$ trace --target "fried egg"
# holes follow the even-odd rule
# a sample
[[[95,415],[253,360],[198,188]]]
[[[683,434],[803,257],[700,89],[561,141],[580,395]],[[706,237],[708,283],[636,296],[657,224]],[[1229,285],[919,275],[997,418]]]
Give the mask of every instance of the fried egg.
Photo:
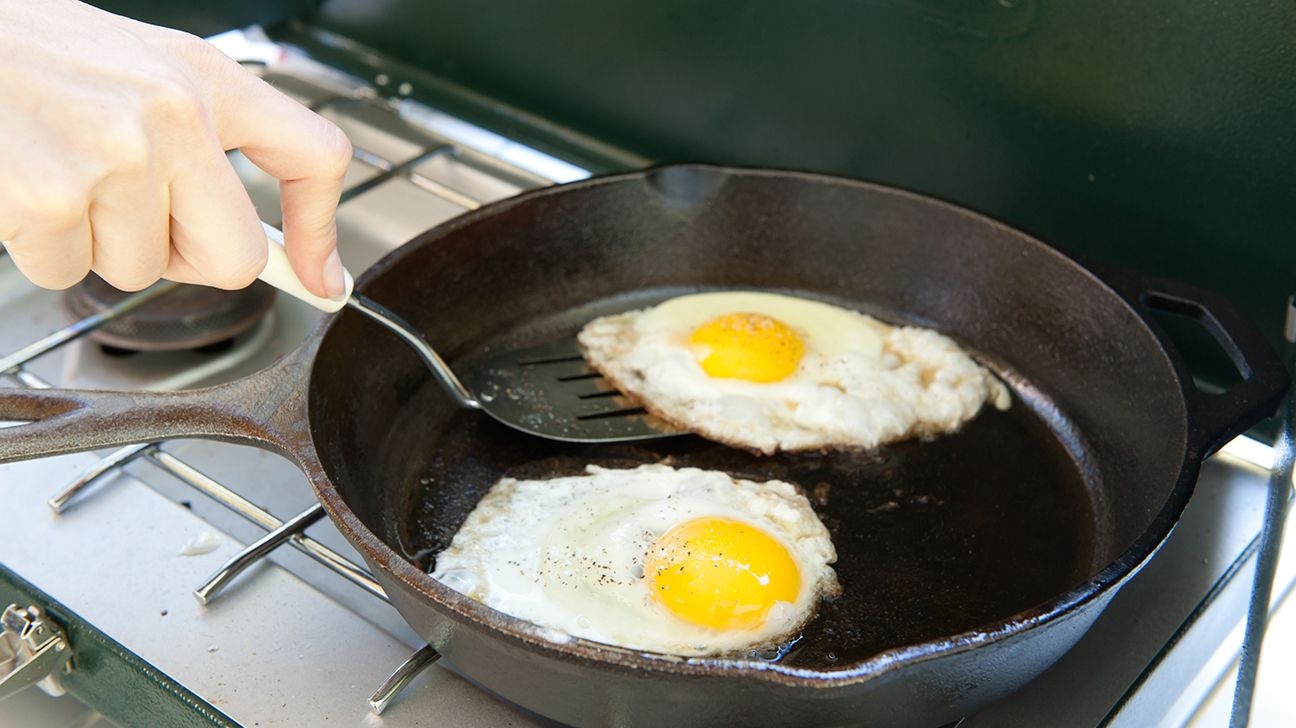
[[[596,319],[584,327],[577,338],[587,361],[619,389],[663,419],[708,438],[766,454],[785,451],[869,448],[912,437],[927,437],[954,431],[973,418],[986,402],[1005,410],[1011,402],[1007,387],[948,338],[928,329],[890,326],[864,314],[811,300],[769,293],[733,291],[696,294],[672,298],[654,307]]]
[[[776,480],[764,482],[736,479],[722,472],[655,464],[620,470],[589,466],[584,475],[540,480],[502,479],[490,489],[434,563],[433,578],[497,610],[564,634],[636,650],[691,656],[780,649],[812,617],[821,598],[840,591],[832,565],[837,557],[826,528],[794,485]]]

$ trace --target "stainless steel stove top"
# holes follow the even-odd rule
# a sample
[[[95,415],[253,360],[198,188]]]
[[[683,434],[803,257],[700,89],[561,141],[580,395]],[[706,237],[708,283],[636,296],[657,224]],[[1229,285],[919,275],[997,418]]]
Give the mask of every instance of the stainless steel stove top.
[[[0,563],[233,720],[248,725],[516,725],[542,721],[471,686],[443,663],[416,673],[380,718],[368,700],[399,666],[423,647],[360,566],[360,558],[320,513],[305,479],[291,464],[263,451],[208,442],[179,441],[106,453],[74,455],[0,467]],[[1116,598],[1090,634],[1054,668],[1015,696],[961,723],[968,727],[1007,725],[1180,725],[1231,661],[1249,587],[1249,562],[1264,499],[1266,446],[1242,438],[1206,464],[1196,495],[1168,544]],[[338,218],[345,265],[358,272],[422,230],[485,203],[538,186],[583,178],[588,172],[407,100],[377,99],[368,83],[336,73],[246,32],[216,39],[235,58],[258,63],[275,85],[340,124],[356,148]],[[9,370],[6,385],[170,390],[224,381],[258,370],[296,345],[316,321],[317,311],[281,295],[267,317],[222,353],[179,352],[110,356],[86,338],[76,338]],[[14,358],[4,358],[69,326],[57,293],[35,289],[0,257],[0,376]],[[268,555],[216,588],[208,581],[225,563],[284,523],[312,523],[296,535],[281,533],[285,548],[263,543]],[[237,156],[234,160],[264,220],[278,220],[277,184]],[[1274,594],[1285,594],[1293,575],[1284,572]],[[64,510],[57,514],[47,502],[57,497]],[[205,584],[206,605],[193,596]]]

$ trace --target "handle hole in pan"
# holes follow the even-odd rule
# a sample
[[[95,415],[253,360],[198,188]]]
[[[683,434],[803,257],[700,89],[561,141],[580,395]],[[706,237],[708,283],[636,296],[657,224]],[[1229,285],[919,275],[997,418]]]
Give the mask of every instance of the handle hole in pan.
[[[1233,352],[1212,318],[1196,304],[1156,293],[1146,293],[1143,300],[1154,318],[1181,354],[1198,388],[1207,393],[1218,393],[1229,389],[1244,380],[1244,373],[1241,369],[1240,353]]]

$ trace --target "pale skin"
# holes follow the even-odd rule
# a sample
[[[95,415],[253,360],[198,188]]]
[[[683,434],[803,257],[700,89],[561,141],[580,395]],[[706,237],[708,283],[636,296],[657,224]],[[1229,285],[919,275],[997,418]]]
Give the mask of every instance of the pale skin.
[[[250,199],[225,156],[235,148],[280,182],[284,235],[289,258],[299,279],[315,294],[332,298],[343,291],[342,267],[338,258],[335,213],[352,146],[338,127],[291,100],[204,41],[185,33],[135,22],[70,0],[0,0],[0,238],[19,270],[36,285],[57,290],[71,286],[93,271],[121,290],[141,290],[162,278],[235,290],[251,284],[265,265],[267,242]]]

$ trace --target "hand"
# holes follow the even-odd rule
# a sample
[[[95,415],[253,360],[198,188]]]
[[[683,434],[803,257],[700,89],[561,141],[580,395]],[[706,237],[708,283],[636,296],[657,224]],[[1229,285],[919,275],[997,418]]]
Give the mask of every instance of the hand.
[[[261,169],[281,180],[281,200],[287,252],[298,278],[316,295],[333,296],[342,292],[342,267],[336,251],[335,211],[352,147],[337,127],[288,98],[202,40],[176,31],[134,22],[70,0],[0,0],[0,237],[20,270],[38,286],[65,289],[93,270],[118,289],[139,290],[161,278],[233,289],[250,285],[265,265],[267,243],[250,200],[224,153],[237,148]]]

